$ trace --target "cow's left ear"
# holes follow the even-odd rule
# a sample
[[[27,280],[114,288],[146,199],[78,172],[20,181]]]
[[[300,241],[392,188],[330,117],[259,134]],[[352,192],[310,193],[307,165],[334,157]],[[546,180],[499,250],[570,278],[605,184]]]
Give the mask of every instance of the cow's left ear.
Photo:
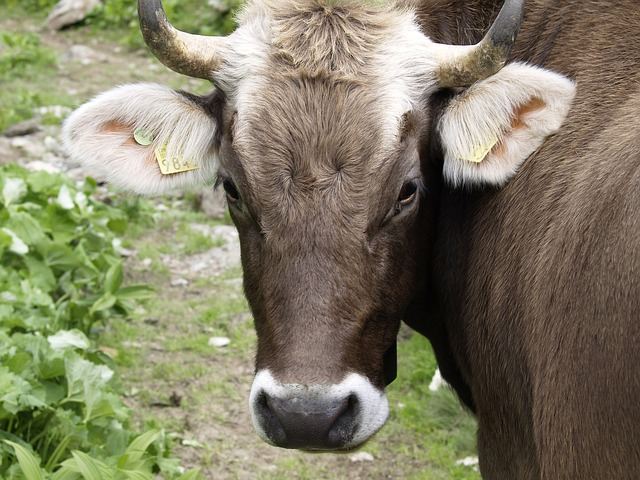
[[[475,84],[455,97],[446,107],[437,125],[444,152],[443,174],[446,181],[454,186],[475,186],[479,185],[502,186],[514,176],[524,161],[542,144],[546,137],[558,130],[566,117],[575,93],[575,84],[565,77],[550,71],[515,62],[506,66],[496,74]]]

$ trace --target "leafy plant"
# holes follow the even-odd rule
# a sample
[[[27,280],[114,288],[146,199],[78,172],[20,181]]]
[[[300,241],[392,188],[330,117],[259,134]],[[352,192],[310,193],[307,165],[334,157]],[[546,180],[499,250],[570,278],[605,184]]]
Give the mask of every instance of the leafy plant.
[[[29,171],[15,165],[4,165],[0,172],[0,441],[0,478],[49,478],[62,479],[89,478],[98,471],[102,478],[152,478],[151,471],[162,467],[175,473],[175,465],[163,458],[166,452],[160,432],[148,433],[130,443],[132,433],[128,429],[129,411],[121,399],[113,361],[90,340],[109,317],[129,315],[138,300],[151,296],[152,291],[145,285],[123,286],[123,263],[116,248],[118,235],[125,231],[128,217],[120,210],[95,199],[96,183],[89,179],[79,188],[63,176]],[[156,456],[143,455],[151,443],[155,444]]]
[[[104,461],[92,457],[80,451],[73,451],[70,459],[66,460],[56,472],[52,474],[42,469],[38,458],[32,451],[20,444],[5,439],[6,444],[14,449],[20,469],[27,480],[81,480],[116,480],[120,479],[143,480],[151,480],[155,478],[152,467],[154,458],[148,450],[152,450],[156,442],[162,439],[164,433],[160,430],[150,430],[133,440],[121,455],[108,458]],[[182,474],[177,480],[195,480],[198,476],[198,470],[194,469]]]

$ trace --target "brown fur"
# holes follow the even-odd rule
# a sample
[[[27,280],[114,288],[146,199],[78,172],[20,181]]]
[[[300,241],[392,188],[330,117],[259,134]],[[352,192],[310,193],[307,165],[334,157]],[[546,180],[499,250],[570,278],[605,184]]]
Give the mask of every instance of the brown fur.
[[[640,56],[633,45],[640,31],[640,9],[637,2],[552,2],[528,1],[525,19],[513,56],[566,74],[577,80],[578,92],[566,126],[529,159],[518,176],[504,190],[466,194],[444,189],[440,204],[439,239],[434,251],[433,292],[425,293],[424,311],[409,320],[415,327],[428,333],[454,382],[468,386],[479,421],[478,445],[484,478],[579,479],[640,477],[640,416],[637,407],[640,396],[640,154],[640,88]],[[451,10],[423,8],[427,34],[464,43],[477,40],[478,36],[454,32],[477,31],[479,2],[458,2]],[[479,25],[485,29],[491,19],[483,18]]]

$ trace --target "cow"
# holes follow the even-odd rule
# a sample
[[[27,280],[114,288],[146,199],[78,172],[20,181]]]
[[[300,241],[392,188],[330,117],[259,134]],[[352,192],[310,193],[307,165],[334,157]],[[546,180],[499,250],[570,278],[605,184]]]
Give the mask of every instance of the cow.
[[[69,153],[122,189],[146,195],[215,181],[224,189],[232,219],[239,231],[245,291],[257,328],[256,372],[248,403],[257,433],[267,442],[280,447],[322,451],[356,449],[382,427],[389,411],[384,388],[392,378],[396,336],[401,320],[431,340],[442,375],[478,420],[477,441],[481,474],[488,479],[640,479],[640,106],[640,5],[636,0],[594,1],[556,0],[519,0],[402,0],[383,2],[348,0],[250,0],[238,16],[238,30],[226,37],[203,37],[179,31],[170,24],[158,0],[139,0],[139,17],[145,41],[158,60],[179,73],[212,81],[212,93],[201,97],[155,84],[125,85],[103,93],[74,112],[64,125],[63,139]]]

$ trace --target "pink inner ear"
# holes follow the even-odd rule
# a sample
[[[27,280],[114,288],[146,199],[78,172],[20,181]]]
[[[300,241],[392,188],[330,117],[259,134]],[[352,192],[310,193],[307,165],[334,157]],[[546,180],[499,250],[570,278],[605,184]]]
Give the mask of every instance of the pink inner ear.
[[[515,112],[511,124],[511,129],[513,130],[526,127],[527,125],[526,121],[526,117],[531,113],[544,109],[546,107],[546,103],[541,99],[537,97],[532,97],[528,102],[518,107]]]
[[[102,125],[99,133],[115,137],[117,140],[123,147],[135,149],[133,154],[142,156],[144,164],[155,164],[157,161],[154,151],[155,145],[154,143],[148,146],[144,146],[137,143],[134,138],[134,129],[132,125],[113,120],[110,120]]]
[[[123,145],[136,145],[133,135],[133,127],[130,125],[116,121],[112,120],[103,124],[99,132],[109,135],[110,134],[115,134],[120,138],[124,136],[128,137],[126,141],[122,142]]]
[[[541,99],[537,97],[532,97],[528,102],[519,106],[515,111],[508,131],[501,141],[500,141],[495,145],[486,157],[495,156],[499,157],[505,154],[505,140],[510,136],[512,132],[529,127],[526,121],[526,117],[530,114],[541,110],[546,107],[546,103]]]

